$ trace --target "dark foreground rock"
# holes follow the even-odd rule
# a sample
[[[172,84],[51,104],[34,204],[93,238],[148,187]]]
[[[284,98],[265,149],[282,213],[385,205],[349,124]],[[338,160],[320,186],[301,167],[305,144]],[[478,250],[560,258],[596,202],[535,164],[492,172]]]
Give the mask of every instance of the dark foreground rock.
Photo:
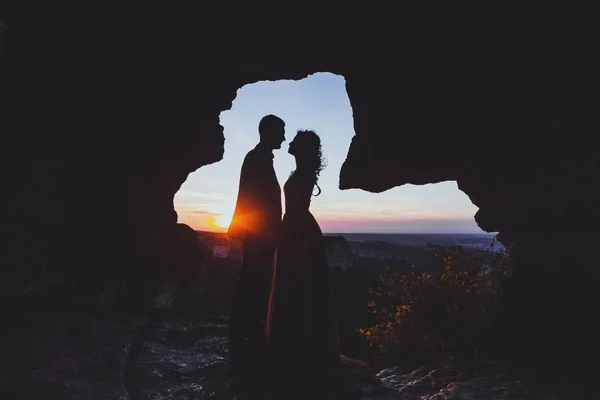
[[[109,317],[84,313],[63,313],[42,317],[30,315],[0,334],[0,399],[129,399],[133,400],[152,399],[194,399],[213,398],[226,399],[243,398],[247,394],[256,394],[256,388],[246,387],[240,388],[232,383],[232,375],[227,363],[226,319],[205,317],[179,319],[164,316],[142,317]],[[355,375],[349,391],[359,395],[364,392],[375,392],[372,387],[378,382],[369,372]],[[313,396],[319,391],[319,387],[312,387]],[[300,388],[289,388],[292,395]],[[269,395],[263,391],[259,398]],[[379,391],[392,392],[380,387]],[[311,387],[308,381],[305,387]]]
[[[13,324],[0,334],[0,399],[97,399],[101,400],[124,399],[130,400],[163,399],[306,399],[491,399],[594,399],[593,392],[565,381],[528,383],[512,377],[507,370],[492,362],[466,362],[451,359],[414,368],[393,367],[378,371],[353,363],[345,364],[338,383],[296,381],[296,385],[281,388],[275,393],[258,384],[237,385],[229,368],[226,341],[227,320],[223,318],[203,316],[177,318],[164,314],[150,317],[108,316],[75,312],[42,316],[24,315],[21,322]]]

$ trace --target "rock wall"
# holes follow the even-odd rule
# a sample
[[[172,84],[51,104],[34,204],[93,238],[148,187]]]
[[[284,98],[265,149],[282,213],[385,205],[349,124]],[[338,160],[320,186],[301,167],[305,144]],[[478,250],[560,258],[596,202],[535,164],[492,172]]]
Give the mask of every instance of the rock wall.
[[[191,171],[222,159],[224,137],[218,113],[229,108],[240,86],[261,80],[300,79],[314,72],[327,71],[344,75],[354,114],[355,136],[340,176],[340,187],[380,192],[407,183],[421,184],[454,179],[480,209],[475,218],[484,231],[498,231],[504,244],[513,245],[518,270],[512,296],[512,335],[527,345],[538,341],[540,331],[547,333],[541,352],[551,343],[574,343],[583,327],[599,318],[591,306],[599,274],[590,266],[598,219],[598,127],[597,64],[586,23],[536,26],[487,16],[476,20],[460,9],[432,11],[423,19],[382,9],[338,10],[245,10],[227,3],[208,10],[199,5],[134,6],[81,5],[64,8],[45,2],[26,3],[10,1],[1,16],[7,27],[2,37],[0,125],[2,130],[1,201],[3,293],[23,292],[34,282],[55,282],[57,274],[79,286],[84,277],[89,283],[130,270],[145,271],[168,257],[171,246],[163,245],[179,233],[172,198]],[[565,308],[561,313],[550,312],[558,292]],[[533,297],[548,312],[527,311]]]

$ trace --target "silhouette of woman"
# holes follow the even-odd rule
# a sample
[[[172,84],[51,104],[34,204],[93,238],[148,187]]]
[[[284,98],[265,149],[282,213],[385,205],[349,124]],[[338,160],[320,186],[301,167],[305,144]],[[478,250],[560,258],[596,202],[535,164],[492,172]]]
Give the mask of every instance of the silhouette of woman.
[[[324,167],[319,136],[311,130],[300,130],[289,146],[289,153],[296,158],[296,169],[291,174],[284,186],[285,202],[285,213],[282,223],[282,236],[276,255],[270,296],[266,331],[270,350],[276,368],[282,367],[289,372],[288,367],[312,372],[322,376],[326,372],[335,372],[340,360],[338,335],[333,303],[333,295],[322,232],[317,222],[308,209],[316,186],[317,196],[322,192],[317,183],[319,174]]]

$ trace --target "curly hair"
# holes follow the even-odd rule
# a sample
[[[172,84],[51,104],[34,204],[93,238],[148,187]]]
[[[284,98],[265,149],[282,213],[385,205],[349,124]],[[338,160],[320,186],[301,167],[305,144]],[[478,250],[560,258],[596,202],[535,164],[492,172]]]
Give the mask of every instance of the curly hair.
[[[311,171],[314,175],[315,184],[319,192],[313,196],[317,196],[320,195],[322,191],[317,182],[321,171],[327,166],[326,161],[322,154],[321,140],[317,133],[311,130],[298,130],[297,135],[295,140],[298,140],[298,145],[303,148],[302,155],[310,166],[311,167]]]

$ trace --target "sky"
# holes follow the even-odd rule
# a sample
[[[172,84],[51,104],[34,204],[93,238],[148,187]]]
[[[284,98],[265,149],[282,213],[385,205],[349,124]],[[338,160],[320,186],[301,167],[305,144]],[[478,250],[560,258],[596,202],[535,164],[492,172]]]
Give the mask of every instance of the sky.
[[[474,220],[474,215],[478,209],[463,192],[459,190],[455,181],[424,185],[405,185],[377,194],[356,189],[342,190],[338,189],[339,173],[354,134],[352,109],[345,88],[345,79],[341,76],[329,73],[318,73],[301,80],[262,81],[239,88],[231,109],[220,113],[220,123],[224,127],[225,147],[223,161],[202,167],[191,174],[174,197],[174,204],[179,220],[197,230],[225,231],[230,221],[235,205],[239,182],[240,169],[246,153],[258,143],[258,123],[264,115],[275,114],[286,122],[286,140],[280,149],[274,151],[274,167],[282,188],[294,167],[294,158],[287,153],[288,146],[298,129],[312,129],[321,136],[323,154],[327,160],[327,166],[320,175],[319,183],[323,194],[312,198],[311,209],[324,233],[483,233]]]

